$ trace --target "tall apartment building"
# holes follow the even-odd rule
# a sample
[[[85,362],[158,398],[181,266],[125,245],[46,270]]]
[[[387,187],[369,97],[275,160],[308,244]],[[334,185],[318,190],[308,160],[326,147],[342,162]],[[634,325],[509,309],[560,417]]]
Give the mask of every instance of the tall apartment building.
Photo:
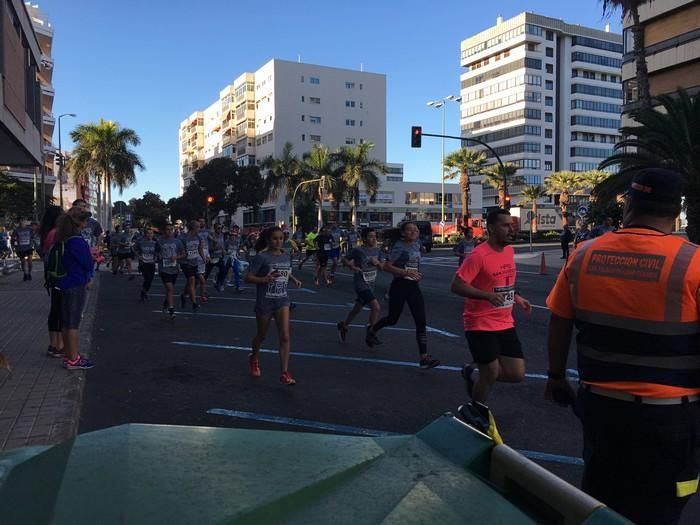
[[[700,92],[700,2],[693,0],[665,0],[640,5],[639,15],[643,28],[647,67],[649,75],[650,91],[652,97],[673,92],[680,86],[692,93]],[[636,67],[633,54],[632,20],[628,17],[623,24],[624,53],[622,70],[623,88],[625,96],[623,109],[626,113],[636,108],[638,99],[636,75]],[[623,124],[630,125],[629,119],[623,114]]]
[[[583,171],[595,169],[600,161],[611,154],[613,145],[618,141],[622,98],[621,77],[622,53],[622,36],[608,32],[566,23],[561,20],[530,13],[522,13],[506,21],[499,17],[495,26],[461,42],[461,117],[460,121],[462,136],[478,138],[493,147],[504,162],[510,162],[519,167],[518,174],[524,177],[526,184],[543,184],[545,178],[555,171]],[[498,204],[497,190],[484,187],[484,205],[487,209]],[[523,186],[513,186],[508,188],[515,204]],[[490,164],[495,163],[492,153],[485,151]]]
[[[258,164],[268,156],[279,156],[285,143],[292,143],[296,155],[301,156],[315,144],[324,144],[332,150],[342,146],[370,142],[375,145],[371,155],[378,160],[386,162],[386,77],[380,74],[272,59],[254,73],[243,73],[221,91],[217,100],[205,110],[192,113],[180,126],[179,141],[180,169],[180,189],[182,193],[192,179],[194,171],[211,158],[223,156],[233,158],[240,166]],[[279,202],[266,204],[262,211],[262,222],[289,221],[290,210],[281,195]]]

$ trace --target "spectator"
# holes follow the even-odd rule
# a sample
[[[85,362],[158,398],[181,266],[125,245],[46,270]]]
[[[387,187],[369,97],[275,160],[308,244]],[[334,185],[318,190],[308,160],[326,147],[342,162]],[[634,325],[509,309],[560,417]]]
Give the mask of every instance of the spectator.
[[[61,290],[48,281],[48,254],[55,241],[57,220],[62,215],[63,211],[59,206],[48,206],[44,214],[39,228],[40,254],[44,263],[44,276],[48,293],[50,297],[50,310],[48,318],[49,345],[47,350],[47,354],[52,357],[59,358],[65,357],[63,340],[62,335],[62,326],[61,305],[62,299]]]
[[[568,259],[569,253],[569,245],[573,239],[573,234],[567,225],[565,225],[562,230],[560,237],[562,251],[562,255],[561,259]]]
[[[603,224],[596,227],[591,231],[591,238],[595,238],[601,236],[606,233],[611,232],[617,230],[613,225],[613,220],[611,217],[607,217],[603,220]]]
[[[574,249],[582,242],[591,238],[591,232],[587,223],[583,223],[580,227],[575,236],[574,243]]]

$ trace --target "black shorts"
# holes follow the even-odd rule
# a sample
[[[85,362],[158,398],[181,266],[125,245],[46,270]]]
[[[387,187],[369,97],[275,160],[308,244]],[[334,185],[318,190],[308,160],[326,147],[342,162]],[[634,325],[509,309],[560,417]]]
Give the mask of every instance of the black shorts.
[[[167,273],[160,272],[159,274],[163,283],[166,284],[170,283],[175,284],[178,274],[176,273],[171,274]]]
[[[197,268],[196,266],[192,266],[188,264],[182,264],[181,267],[182,271],[184,275],[187,279],[196,277],[197,273]]]
[[[372,290],[367,289],[357,292],[356,302],[364,306],[369,304],[376,299],[376,298]]]
[[[517,335],[515,328],[498,331],[466,331],[465,334],[468,342],[469,348],[474,360],[478,364],[487,364],[493,362],[500,356],[523,359],[524,357],[521,344]]]
[[[128,253],[118,253],[117,256],[119,260],[123,260],[130,259],[132,258],[132,254],[130,252]]]
[[[27,259],[31,260],[33,254],[33,250],[31,249],[29,250],[18,250],[16,251],[18,259]]]
[[[317,260],[320,267],[326,267],[328,263],[328,252],[320,251],[318,251],[317,256]]]

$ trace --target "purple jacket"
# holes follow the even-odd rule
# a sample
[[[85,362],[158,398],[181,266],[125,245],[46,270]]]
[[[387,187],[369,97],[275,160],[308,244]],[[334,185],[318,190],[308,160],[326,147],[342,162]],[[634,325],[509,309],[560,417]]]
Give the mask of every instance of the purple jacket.
[[[74,236],[65,241],[63,260],[63,265],[67,275],[58,280],[57,287],[61,289],[68,289],[86,285],[93,277],[93,269],[94,265],[89,246],[85,240],[80,236]]]

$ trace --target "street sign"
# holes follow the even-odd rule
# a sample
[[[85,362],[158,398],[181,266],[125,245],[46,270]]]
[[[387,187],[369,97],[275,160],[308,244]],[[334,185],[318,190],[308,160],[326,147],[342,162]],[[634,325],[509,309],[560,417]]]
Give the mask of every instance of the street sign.
[[[580,218],[584,218],[588,213],[588,207],[587,207],[583,205],[577,209],[577,214]]]
[[[439,223],[441,227],[444,227],[445,226],[445,222],[444,221],[440,221],[440,223]]]

